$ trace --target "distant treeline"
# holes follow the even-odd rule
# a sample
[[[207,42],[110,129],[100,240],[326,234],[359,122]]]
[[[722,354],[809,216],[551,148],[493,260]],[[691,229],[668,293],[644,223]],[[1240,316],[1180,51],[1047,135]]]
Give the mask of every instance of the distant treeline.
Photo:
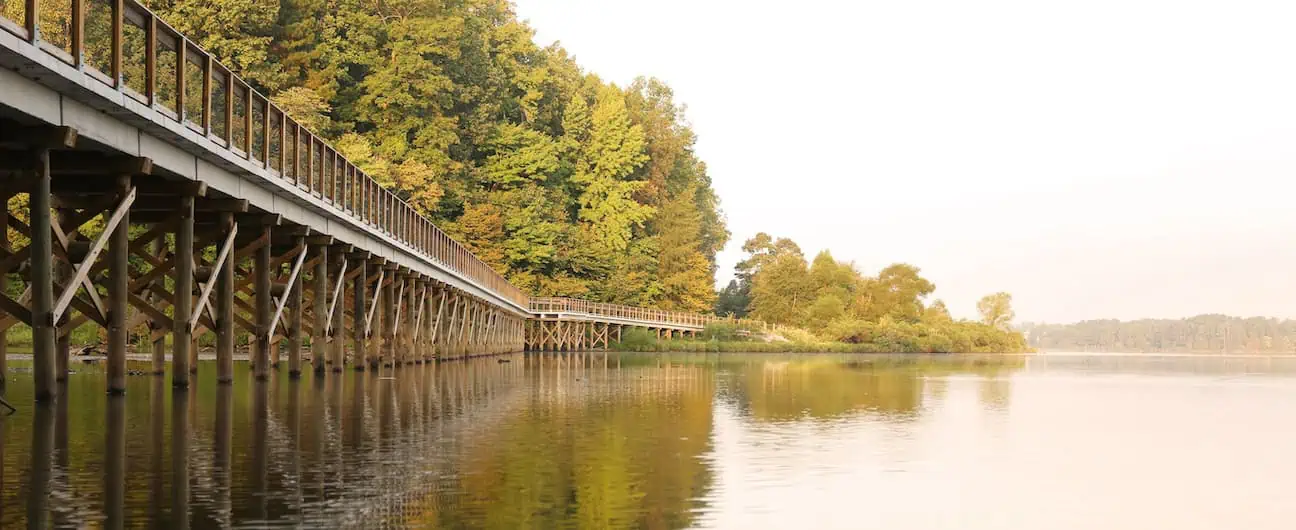
[[[1131,321],[1109,320],[1092,320],[1069,324],[1024,323],[1021,328],[1027,335],[1030,346],[1046,351],[1152,352],[1191,353],[1280,353],[1296,351],[1296,320],[1257,317],[1245,318],[1213,314],[1181,319],[1146,319]]]

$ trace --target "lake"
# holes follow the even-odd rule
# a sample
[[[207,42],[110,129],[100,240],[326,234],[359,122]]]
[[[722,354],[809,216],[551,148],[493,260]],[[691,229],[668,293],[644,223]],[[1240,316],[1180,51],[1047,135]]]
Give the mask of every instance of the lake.
[[[7,395],[20,410],[0,422],[0,527],[155,527],[612,528],[1147,529],[1293,528],[1296,511],[1296,357],[924,355],[597,354],[511,356],[314,377],[292,382],[281,370],[270,383],[256,384],[244,364],[233,387],[216,385],[212,363],[202,363],[195,387],[174,393],[166,379],[132,375],[124,400],[106,397],[100,367],[78,363],[57,406],[32,405],[30,373],[11,373]]]

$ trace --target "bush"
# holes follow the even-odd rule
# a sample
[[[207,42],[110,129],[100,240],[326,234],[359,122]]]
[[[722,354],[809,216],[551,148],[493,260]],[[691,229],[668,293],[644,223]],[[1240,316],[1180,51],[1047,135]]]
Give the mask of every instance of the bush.
[[[736,341],[745,340],[750,337],[750,333],[740,333],[739,327],[736,323],[726,322],[713,322],[706,325],[700,336],[701,340],[712,341]]]
[[[611,349],[619,351],[629,351],[638,352],[659,351],[658,346],[658,339],[654,333],[644,328],[627,328],[622,332],[620,341],[611,344]]]

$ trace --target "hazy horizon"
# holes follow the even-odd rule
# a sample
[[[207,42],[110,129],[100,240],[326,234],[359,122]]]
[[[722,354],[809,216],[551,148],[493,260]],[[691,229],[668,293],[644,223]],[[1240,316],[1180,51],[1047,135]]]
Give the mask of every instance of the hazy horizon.
[[[518,13],[534,27],[541,45],[558,40],[592,72],[623,85],[639,75],[659,77],[674,88],[699,137],[697,150],[708,165],[734,236],[720,258],[719,285],[727,284],[743,241],[760,231],[794,239],[811,256],[825,247],[870,274],[895,261],[919,265],[956,316],[973,316],[977,297],[999,290],[1012,292],[1019,321],[1065,322],[1099,318],[1181,317],[1205,313],[1294,317],[1296,250],[1282,243],[1296,230],[1296,218],[1284,198],[1295,193],[1296,117],[1296,73],[1282,66],[1296,38],[1285,26],[1296,6],[1252,0],[1191,5],[1157,0],[1101,1],[1070,5],[1010,1],[893,3],[808,1],[793,9],[757,2],[519,0]]]

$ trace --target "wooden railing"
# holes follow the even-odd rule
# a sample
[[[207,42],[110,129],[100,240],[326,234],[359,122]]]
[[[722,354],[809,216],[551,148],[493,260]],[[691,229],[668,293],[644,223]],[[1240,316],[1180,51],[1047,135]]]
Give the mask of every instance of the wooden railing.
[[[537,314],[570,313],[612,318],[647,323],[661,323],[697,327],[704,327],[709,324],[719,322],[732,323],[746,328],[759,330],[765,327],[764,322],[748,319],[739,319],[694,313],[670,311],[588,301],[568,298],[550,297],[531,297],[530,302],[530,311]]]
[[[140,4],[131,0],[6,0],[0,3],[0,26],[102,84],[205,137],[209,141],[315,197],[334,214],[357,221],[505,299],[526,308],[528,297],[399,197],[370,178],[321,137],[307,129],[212,56]]]

